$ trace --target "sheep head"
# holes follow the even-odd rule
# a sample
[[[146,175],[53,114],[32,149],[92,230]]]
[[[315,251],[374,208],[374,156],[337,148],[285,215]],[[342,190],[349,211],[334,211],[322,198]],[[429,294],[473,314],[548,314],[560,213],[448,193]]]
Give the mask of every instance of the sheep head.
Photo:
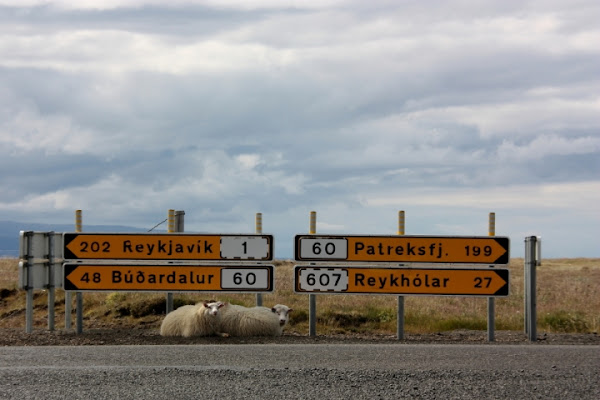
[[[278,304],[274,306],[273,306],[271,310],[273,313],[277,314],[277,315],[279,319],[279,325],[282,327],[286,325],[288,323],[289,319],[289,313],[293,311],[294,310],[284,305]]]
[[[222,302],[218,301],[214,301],[208,302],[210,301],[206,301],[203,303],[204,309],[202,312],[216,317],[219,313],[219,309],[226,305]]]

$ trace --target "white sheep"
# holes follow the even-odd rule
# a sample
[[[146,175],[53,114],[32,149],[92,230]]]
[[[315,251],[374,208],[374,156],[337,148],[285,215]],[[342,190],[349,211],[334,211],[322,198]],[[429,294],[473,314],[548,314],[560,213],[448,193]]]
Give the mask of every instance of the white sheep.
[[[193,305],[184,305],[167,314],[161,325],[160,332],[161,336],[181,336],[185,337],[200,336],[209,336],[213,335],[228,336],[221,333],[220,328],[220,310],[225,304],[221,302],[210,301],[206,301]]]
[[[289,321],[289,313],[293,311],[293,309],[292,309],[287,306],[279,304],[273,306],[271,310],[273,313],[277,314],[279,321],[281,332],[285,326]]]
[[[279,304],[271,308],[263,307],[251,307],[249,308],[238,305],[226,304],[221,311],[220,326],[220,331],[228,333],[231,336],[278,336],[282,335],[283,329],[289,320],[289,312],[294,311],[287,306]]]

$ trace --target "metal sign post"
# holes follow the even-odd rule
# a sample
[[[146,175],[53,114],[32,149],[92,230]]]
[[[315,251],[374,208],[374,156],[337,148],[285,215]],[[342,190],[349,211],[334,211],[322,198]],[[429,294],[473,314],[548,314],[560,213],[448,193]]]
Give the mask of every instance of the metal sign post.
[[[404,296],[397,296],[397,340],[404,340],[404,306],[405,300]],[[398,235],[405,235],[405,211],[399,211],[398,216]]]
[[[488,329],[488,341],[492,343],[495,339],[495,297],[489,297],[487,301],[488,301],[487,327]],[[495,213],[489,213],[488,230],[488,236],[495,236]],[[489,267],[493,267],[493,265]]]
[[[258,234],[262,234],[262,213],[256,213],[255,218],[255,233]],[[256,305],[259,306],[263,306],[263,302],[262,295],[261,293],[257,293],[256,296]]]
[[[525,316],[524,327],[530,341],[537,341],[537,321],[536,274],[536,267],[541,264],[541,240],[535,236],[525,238],[524,282]]]
[[[177,221],[175,213],[175,210],[169,208],[168,213],[167,221],[168,233],[177,232],[176,225],[177,225]],[[170,313],[174,308],[174,294],[170,292],[166,294],[166,304],[165,306],[166,310],[166,314]]]
[[[316,336],[317,313],[316,308],[317,310],[316,301],[316,296],[310,293],[309,298],[309,336],[313,337]],[[310,213],[309,230],[309,234],[313,235],[316,234],[316,226],[317,216],[316,211],[311,211]]]
[[[54,250],[55,245],[54,242],[54,232],[47,232],[48,239],[48,243],[47,266],[48,275],[47,279],[48,283],[48,327],[49,331],[54,331],[55,325],[55,278],[54,261],[55,257]]]
[[[83,331],[83,302],[82,293],[78,291],[76,294],[76,333],[80,335]],[[82,232],[82,214],[81,210],[76,210],[76,232]]]
[[[24,278],[26,283],[25,287],[26,291],[26,333],[32,333],[33,329],[33,293],[32,274],[34,254],[32,236],[33,238],[33,232],[25,232],[24,234],[27,245],[28,252],[24,267],[24,274],[27,274]]]

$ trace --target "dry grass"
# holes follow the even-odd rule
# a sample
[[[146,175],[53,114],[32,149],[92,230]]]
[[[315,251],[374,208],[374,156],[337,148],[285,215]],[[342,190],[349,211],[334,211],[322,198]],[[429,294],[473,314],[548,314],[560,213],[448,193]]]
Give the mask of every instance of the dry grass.
[[[551,332],[598,332],[600,321],[600,259],[547,259],[538,270],[537,308],[539,329]],[[397,297],[384,295],[317,295],[317,330],[320,334],[352,332],[365,332],[394,334],[396,330]],[[485,330],[487,325],[487,298],[460,297],[406,296],[405,301],[405,330],[409,333],[429,333],[459,329]],[[84,318],[87,327],[105,326],[158,327],[164,315],[165,295],[160,293],[97,292],[84,294]],[[294,309],[288,331],[304,334],[308,331],[308,295],[293,293],[293,262],[276,261],[276,292],[262,295],[264,304],[270,306],[279,303],[286,304]],[[25,293],[17,289],[18,259],[0,259],[0,327],[25,327]],[[523,259],[512,259],[510,265],[510,296],[495,300],[496,330],[523,330]],[[175,294],[175,306],[196,302],[209,297],[249,306],[256,303],[256,294]],[[44,327],[47,322],[47,297],[45,291],[37,290],[34,295],[35,327]],[[64,291],[56,290],[56,325],[64,326]]]
[[[7,288],[13,289],[17,287],[18,283],[18,260],[6,258],[0,258],[0,289],[4,288],[9,289]]]

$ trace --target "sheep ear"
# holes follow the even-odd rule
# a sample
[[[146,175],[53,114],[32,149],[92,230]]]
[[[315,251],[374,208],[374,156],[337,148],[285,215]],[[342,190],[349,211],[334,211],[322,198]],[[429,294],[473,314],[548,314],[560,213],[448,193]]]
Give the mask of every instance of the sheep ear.
[[[208,307],[209,302],[208,301],[204,301],[203,304],[204,307]]]
[[[274,313],[276,313],[277,312],[275,308],[274,307],[270,310]]]
[[[225,306],[225,303],[219,302],[219,304],[218,308],[223,308],[221,307]]]
[[[289,309],[288,312],[289,313],[293,311],[293,309]]]

